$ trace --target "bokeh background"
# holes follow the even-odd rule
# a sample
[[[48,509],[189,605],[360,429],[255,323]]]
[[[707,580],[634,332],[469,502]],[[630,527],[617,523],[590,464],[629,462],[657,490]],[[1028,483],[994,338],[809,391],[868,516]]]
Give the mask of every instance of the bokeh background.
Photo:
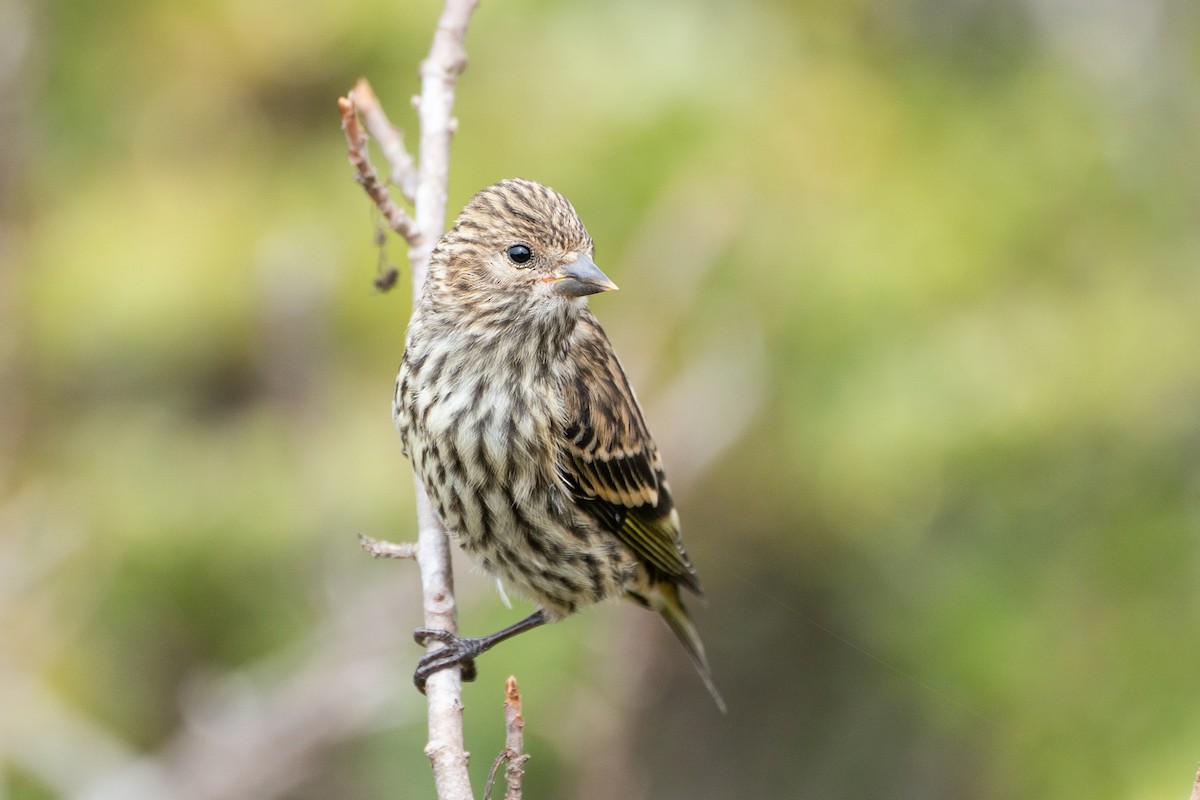
[[[608,605],[489,653],[465,700],[476,790],[502,743],[502,681],[515,673],[526,696],[529,798],[1186,798],[1200,753],[1200,9],[1190,0],[664,0],[484,2],[469,31],[470,67],[459,85],[450,207],[496,179],[519,175],[550,183],[572,198],[597,242],[597,260],[623,289],[593,301],[634,378],[667,461],[709,604],[696,612],[731,713],[719,715],[664,626],[637,608]],[[356,532],[403,541],[413,533],[412,482],[388,415],[411,297],[402,243],[372,244],[377,221],[347,166],[335,100],[365,74],[398,124],[412,127],[409,104],[438,10],[436,2],[287,3],[282,0],[0,0],[0,798],[211,799],[430,797],[422,699],[409,685],[420,596],[412,564],[371,560],[357,549]],[[463,629],[488,632],[529,611],[505,609],[487,580],[459,561]],[[371,284],[381,259],[402,268],[399,288],[382,295]]]

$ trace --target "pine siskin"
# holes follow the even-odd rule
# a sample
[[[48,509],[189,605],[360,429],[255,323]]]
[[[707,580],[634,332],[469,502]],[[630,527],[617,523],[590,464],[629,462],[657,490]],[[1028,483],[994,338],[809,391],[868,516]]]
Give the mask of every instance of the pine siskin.
[[[720,708],[725,706],[713,683],[701,639],[682,602],[680,586],[701,595],[699,580],[682,544],[679,523],[658,452],[631,387],[602,328],[588,308],[585,296],[618,288],[592,261],[593,243],[570,203],[556,191],[527,179],[502,181],[476,194],[433,251],[425,285],[411,320],[393,402],[393,416],[408,455],[450,536],[507,588],[540,604],[536,613],[510,627],[483,638],[460,638],[445,631],[417,630],[417,642],[442,641],[444,646],[423,656],[413,679],[420,689],[432,672],[460,664],[466,679],[474,678],[474,657],[512,636],[610,598],[624,596],[660,613],[685,647]]]

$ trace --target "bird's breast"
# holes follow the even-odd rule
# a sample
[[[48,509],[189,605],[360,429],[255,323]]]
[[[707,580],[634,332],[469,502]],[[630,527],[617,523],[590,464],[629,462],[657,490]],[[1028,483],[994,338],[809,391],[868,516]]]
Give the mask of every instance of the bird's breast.
[[[507,348],[457,345],[445,340],[407,354],[399,378],[395,417],[414,465],[437,505],[448,528],[453,528],[465,547],[484,537],[510,538],[522,520],[522,511],[529,508],[530,523],[549,524],[533,513],[547,507],[547,494],[557,491],[555,429],[561,409],[547,370],[538,369],[536,360]]]

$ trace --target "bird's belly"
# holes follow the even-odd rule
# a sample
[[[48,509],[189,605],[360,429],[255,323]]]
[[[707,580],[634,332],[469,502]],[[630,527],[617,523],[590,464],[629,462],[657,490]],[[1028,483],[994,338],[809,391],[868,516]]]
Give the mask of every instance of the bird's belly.
[[[474,491],[462,502],[467,512],[462,515],[459,542],[487,572],[501,578],[507,588],[539,603],[554,617],[566,615],[581,607],[622,595],[636,568],[635,562],[628,550],[613,537],[601,531],[589,520],[574,518],[568,503],[553,486],[522,499],[515,499],[510,487],[502,484]]]
[[[617,539],[599,528],[595,520],[575,508],[575,504],[555,474],[556,453],[550,449],[551,436],[520,416],[512,418],[510,404],[501,401],[469,421],[456,413],[457,408],[452,402],[425,415],[424,445],[411,455],[450,536],[488,572],[502,579],[508,588],[541,604],[553,616],[565,616],[580,607],[621,595],[636,570],[636,559]]]

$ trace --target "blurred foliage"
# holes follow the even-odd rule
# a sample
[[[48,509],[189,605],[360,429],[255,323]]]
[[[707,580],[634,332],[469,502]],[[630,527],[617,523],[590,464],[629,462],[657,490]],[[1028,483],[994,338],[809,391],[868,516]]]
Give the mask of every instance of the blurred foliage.
[[[477,789],[501,744],[501,680],[516,672],[526,695],[529,797],[610,797],[603,785],[582,786],[589,764],[620,763],[629,797],[1182,798],[1200,752],[1200,97],[1200,9],[1185,0],[858,0],[640,3],[519,0],[481,4],[469,34],[470,67],[458,88],[451,207],[491,181],[519,174],[552,184],[573,200],[598,244],[598,260],[624,291],[594,301],[667,442],[734,439],[679,492],[688,543],[709,593],[699,621],[732,713],[719,717],[668,637],[629,609],[601,608],[490,653],[466,696]],[[387,254],[404,272],[396,292],[374,293],[373,216],[347,165],[334,101],[364,74],[402,127],[438,9],[436,3],[285,4],[279,0],[193,0],[185,3],[4,0],[0,11],[0,481],[0,679],[29,670],[71,710],[133,754],[155,754],[188,719],[179,702],[205,676],[296,657],[342,595],[365,583],[404,581],[413,601],[405,618],[363,619],[363,626],[416,626],[419,596],[411,566],[371,562],[356,551],[355,531],[403,540],[412,526],[411,481],[387,412],[410,299],[403,248],[392,240]],[[430,796],[420,698],[406,687],[416,647],[404,647],[389,709],[317,762],[286,798]],[[0,797],[61,797],[50,770],[18,747],[24,718],[0,721]],[[465,630],[482,633],[514,620],[481,576],[460,567]],[[619,688],[645,662],[640,692]]]

